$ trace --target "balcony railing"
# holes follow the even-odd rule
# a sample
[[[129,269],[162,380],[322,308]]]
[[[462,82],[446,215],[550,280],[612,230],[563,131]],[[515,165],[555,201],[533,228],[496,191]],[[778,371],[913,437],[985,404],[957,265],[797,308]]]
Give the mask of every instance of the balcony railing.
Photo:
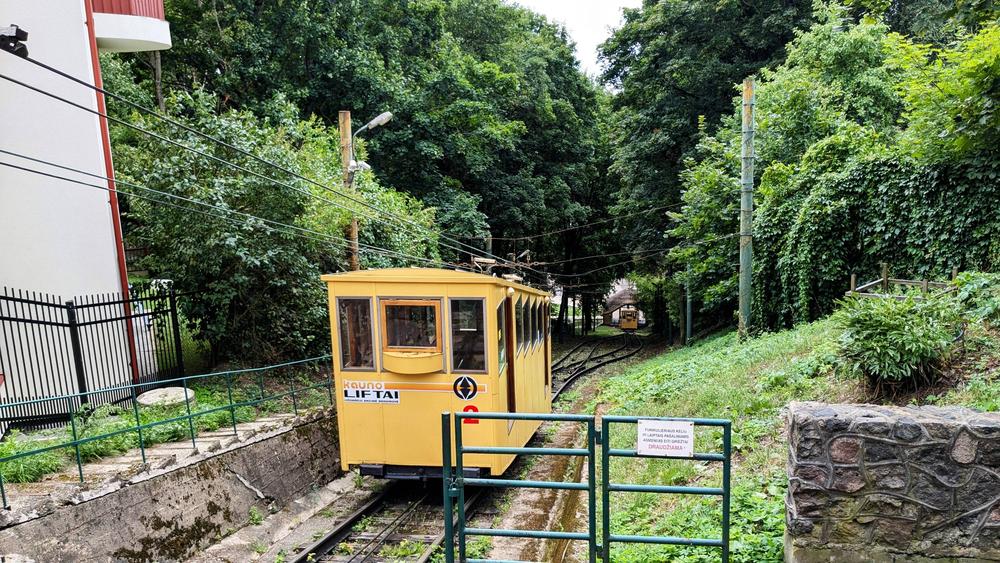
[[[140,16],[164,20],[164,7],[163,0],[92,0],[94,12],[102,13],[124,15]]]

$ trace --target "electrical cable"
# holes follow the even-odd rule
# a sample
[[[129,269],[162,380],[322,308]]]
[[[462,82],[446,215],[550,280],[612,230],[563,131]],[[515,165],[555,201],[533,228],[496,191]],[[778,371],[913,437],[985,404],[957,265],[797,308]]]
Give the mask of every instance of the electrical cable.
[[[469,239],[490,239],[494,241],[519,241],[530,240],[567,232],[619,220],[621,220],[661,210],[684,206],[684,202],[661,206],[623,215],[619,215],[596,221],[584,224],[536,234],[517,237],[465,237]]]
[[[508,264],[517,271],[518,267],[517,262],[512,262],[462,242],[408,219],[320,183],[264,158],[163,115],[158,112],[105,89],[96,86],[56,68],[30,57],[23,57],[26,61],[103,95],[122,102],[137,110],[162,120],[182,129],[245,155],[259,162],[373,210],[432,234],[440,238],[466,247],[465,251],[448,245],[442,245],[451,249],[472,254],[483,252],[486,256]],[[0,74],[1,77],[26,87],[109,119],[113,119],[127,126],[132,125],[90,109]],[[279,183],[277,180],[246,170],[251,173],[273,182]],[[343,207],[337,203],[323,199],[329,203]],[[233,166],[239,166],[211,156]],[[544,276],[545,272],[534,270]],[[306,192],[313,197],[318,197],[310,192]],[[177,143],[173,141],[164,139],[168,142]]]
[[[311,240],[348,243],[348,239],[294,225],[211,204],[203,201],[158,190],[116,178],[115,183],[197,205],[259,221],[284,229],[283,233],[301,236],[306,233],[322,237],[304,236]],[[434,264],[441,264],[461,268],[458,264],[408,254],[359,242],[359,247],[369,252],[394,256]],[[0,165],[30,173],[110,192],[108,187],[46,172],[0,161]],[[110,181],[106,176],[85,171],[6,150],[0,149],[1,153],[99,179]],[[249,225],[249,223],[241,223],[219,215],[188,207],[174,204],[161,200],[122,190],[115,190],[121,193],[149,201],[204,214],[233,222],[238,225]]]

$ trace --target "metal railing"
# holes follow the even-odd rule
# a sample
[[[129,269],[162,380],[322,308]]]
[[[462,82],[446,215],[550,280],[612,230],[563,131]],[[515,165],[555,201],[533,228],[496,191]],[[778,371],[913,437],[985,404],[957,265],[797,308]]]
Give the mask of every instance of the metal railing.
[[[458,561],[470,563],[489,563],[489,559],[466,559],[466,536],[483,536],[588,541],[589,563],[595,563],[599,547],[597,542],[595,448],[597,442],[594,416],[569,414],[487,413],[454,413],[454,435],[455,445],[454,468],[452,468],[451,443],[451,413],[442,413],[443,462],[442,466],[445,518],[445,563],[455,563],[454,499],[457,500],[457,519]],[[583,532],[507,529],[467,528],[464,509],[466,485],[496,487],[526,488],[588,491],[588,530]],[[520,421],[556,421],[582,423],[586,425],[587,439],[585,448],[505,447],[464,446],[462,438],[463,419]],[[587,458],[588,476],[586,483],[482,478],[465,478],[463,472],[463,456],[474,453],[485,454],[583,456]]]
[[[196,419],[217,412],[228,411],[234,437],[238,434],[236,410],[243,407],[255,407],[264,403],[291,397],[293,412],[297,415],[300,409],[299,401],[303,393],[318,389],[325,389],[330,406],[334,404],[333,383],[328,364],[324,370],[324,382],[296,386],[295,377],[288,377],[287,388],[277,392],[268,393],[264,377],[266,373],[288,368],[329,361],[332,356],[326,355],[318,357],[255,368],[242,369],[188,376],[159,382],[155,384],[144,383],[124,385],[71,394],[43,398],[0,405],[0,414],[5,409],[16,409],[30,405],[53,404],[65,409],[69,414],[71,439],[47,445],[0,458],[0,498],[5,509],[10,507],[3,472],[3,465],[8,462],[58,450],[73,449],[79,480],[84,481],[84,466],[80,446],[128,433],[136,433],[142,462],[147,463],[146,450],[149,445],[144,436],[144,432],[155,427],[186,421],[192,446],[197,449]],[[80,436],[78,420],[87,415],[79,411],[90,396],[102,393],[120,393],[131,399],[131,410],[134,423],[129,426],[91,436]],[[137,396],[143,392],[164,385],[182,386],[184,393],[184,414],[149,422],[142,422]],[[225,378],[226,404],[202,410],[192,411],[192,398],[194,394],[189,383],[205,380],[211,378]],[[234,379],[241,376],[254,376],[257,394],[245,400],[234,400]]]
[[[723,563],[728,563],[730,554],[730,534],[731,422],[727,420],[690,418],[620,416],[602,416],[600,431],[596,429],[596,417],[592,415],[470,412],[456,413],[444,412],[442,416],[442,461],[446,563],[514,563],[487,559],[467,559],[466,554],[466,536],[489,536],[588,542],[588,562],[595,563],[599,557],[606,563],[611,561],[611,546],[615,543],[694,546],[720,548]],[[588,496],[588,531],[563,531],[474,528],[466,527],[465,486],[548,489],[586,492]],[[611,529],[611,495],[620,492],[718,496],[722,501],[721,516],[722,532],[720,538],[694,538],[614,534]],[[696,426],[721,428],[723,432],[723,453],[694,453],[690,456],[641,455],[637,449],[617,449],[610,446],[610,429],[612,424],[638,424],[640,420],[682,422]],[[468,446],[463,443],[462,426],[465,419],[581,423],[586,425],[586,447],[577,448]],[[587,482],[544,481],[465,477],[464,454],[585,456],[587,465]],[[674,486],[618,483],[611,482],[610,460],[617,457],[707,461],[723,463],[721,487]],[[601,487],[597,486],[596,447],[601,447]],[[597,491],[601,494],[601,529],[597,527]]]
[[[633,543],[667,545],[684,545],[722,548],[722,563],[728,563],[730,552],[730,482],[731,460],[731,424],[730,420],[690,418],[618,416],[609,415],[601,417],[602,454],[602,559],[610,563],[611,543]],[[721,519],[722,526],[721,539],[626,535],[613,534],[610,528],[610,497],[612,492],[630,492],[718,496],[722,498]],[[665,457],[640,455],[636,449],[615,449],[610,447],[610,424],[637,424],[641,420],[689,422],[697,426],[723,428],[723,453],[695,453],[689,457]],[[721,487],[703,487],[647,485],[611,483],[610,478],[611,457],[695,460],[723,463]]]

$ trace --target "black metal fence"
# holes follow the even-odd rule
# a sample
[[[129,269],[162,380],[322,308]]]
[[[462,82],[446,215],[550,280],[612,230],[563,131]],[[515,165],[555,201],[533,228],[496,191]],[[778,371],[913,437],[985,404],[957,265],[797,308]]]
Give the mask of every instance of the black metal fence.
[[[19,403],[45,397],[74,394],[85,394],[90,390],[154,382],[185,375],[177,307],[178,294],[169,285],[151,285],[133,289],[127,299],[118,293],[88,295],[66,300],[54,295],[0,287],[0,404]],[[0,422],[4,428],[12,426],[42,426],[67,420],[66,405],[39,403],[5,410]],[[82,400],[95,406],[122,401],[132,397],[125,390],[84,395]]]

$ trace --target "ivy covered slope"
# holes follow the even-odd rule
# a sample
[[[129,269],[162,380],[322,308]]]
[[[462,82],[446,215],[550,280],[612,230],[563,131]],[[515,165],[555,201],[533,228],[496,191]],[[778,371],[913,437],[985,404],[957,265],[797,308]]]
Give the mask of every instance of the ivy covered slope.
[[[781,561],[783,555],[785,472],[787,445],[784,436],[782,410],[790,401],[857,402],[881,401],[887,383],[911,382],[909,394],[894,396],[895,401],[964,406],[996,411],[1000,394],[1000,337],[993,327],[1000,318],[1000,280],[995,276],[962,275],[959,292],[926,301],[911,299],[863,300],[848,302],[834,318],[801,324],[797,328],[744,341],[729,333],[653,358],[603,382],[597,402],[598,411],[606,414],[724,418],[733,420],[732,536],[734,561],[750,563]],[[612,533],[713,538],[721,537],[719,499],[692,496],[619,493],[613,495]],[[612,482],[669,485],[719,486],[721,476],[719,463],[616,458],[611,465]],[[710,548],[634,546],[618,547],[616,561],[718,562],[718,552]],[[635,447],[635,426],[612,426],[612,444],[619,448]],[[722,450],[721,432],[704,430],[697,437],[698,451]],[[962,340],[954,340],[958,316],[965,327]],[[924,329],[899,331],[901,326]],[[890,362],[894,371],[881,369]],[[877,318],[869,313],[877,307]]]
[[[897,277],[944,277],[954,268],[993,271],[1000,266],[1000,163],[997,158],[1000,130],[1000,25],[989,19],[951,35],[943,45],[925,44],[925,38],[895,32],[877,16],[854,19],[837,7],[822,6],[816,14],[817,22],[789,43],[785,62],[758,75],[756,115],[756,207],[754,221],[754,318],[762,327],[773,328],[816,319],[831,312],[836,298],[846,291],[852,271],[865,280],[877,276],[879,262],[889,262]],[[684,209],[676,215],[678,225],[670,234],[680,241],[672,257],[693,267],[695,290],[706,314],[731,311],[735,302],[737,247],[727,236],[738,231],[740,124],[738,99],[714,136],[704,125],[701,141],[682,171]]]

